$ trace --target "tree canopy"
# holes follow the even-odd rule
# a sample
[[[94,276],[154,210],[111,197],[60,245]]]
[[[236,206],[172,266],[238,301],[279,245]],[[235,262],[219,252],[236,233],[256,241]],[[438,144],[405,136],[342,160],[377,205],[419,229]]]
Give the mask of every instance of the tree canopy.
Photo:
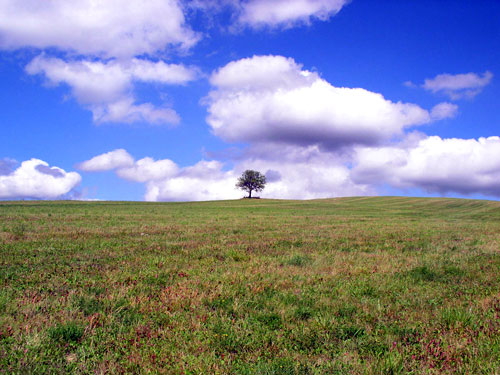
[[[257,171],[251,170],[246,170],[238,179],[236,186],[237,187],[249,193],[248,198],[252,198],[252,191],[258,192],[263,190],[265,186],[266,182],[266,176]]]

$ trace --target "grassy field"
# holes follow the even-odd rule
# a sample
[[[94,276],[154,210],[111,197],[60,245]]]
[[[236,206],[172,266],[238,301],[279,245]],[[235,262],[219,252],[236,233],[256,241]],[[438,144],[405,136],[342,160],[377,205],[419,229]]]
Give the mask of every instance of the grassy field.
[[[12,374],[93,373],[244,374],[415,374],[428,373],[499,374],[500,365],[500,202],[451,199],[382,197],[378,198],[348,198],[307,201],[251,200],[190,203],[50,202],[0,202],[0,372]]]

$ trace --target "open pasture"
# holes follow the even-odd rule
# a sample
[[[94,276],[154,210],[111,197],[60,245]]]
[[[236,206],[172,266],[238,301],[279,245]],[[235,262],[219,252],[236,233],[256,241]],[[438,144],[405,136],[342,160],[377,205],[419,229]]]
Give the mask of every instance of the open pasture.
[[[500,203],[491,201],[389,197],[347,198],[308,201],[246,200],[191,203],[58,202],[0,202],[0,372],[16,374],[73,373],[77,374],[134,373],[199,374],[338,374],[423,373],[496,374],[500,368]]]

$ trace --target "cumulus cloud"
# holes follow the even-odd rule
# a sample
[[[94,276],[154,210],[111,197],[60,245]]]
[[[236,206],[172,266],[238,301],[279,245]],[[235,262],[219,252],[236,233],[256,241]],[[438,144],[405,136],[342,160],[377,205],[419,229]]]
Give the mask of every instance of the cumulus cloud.
[[[465,194],[479,193],[485,195],[500,196],[500,137],[495,137],[472,139],[443,139],[437,136],[416,138],[409,142],[394,146],[375,148],[360,148],[357,153],[357,161],[352,173],[353,181],[357,183],[378,185],[384,182],[398,188],[418,188],[431,192],[444,194],[450,192]]]
[[[30,75],[43,74],[51,85],[68,85],[77,101],[92,112],[94,123],[123,123],[176,124],[180,122],[180,116],[167,104],[140,103],[134,95],[134,82],[146,82],[160,84],[183,84],[196,78],[199,74],[195,68],[159,61],[155,62],[150,59],[161,56],[173,48],[182,53],[197,43],[202,35],[193,31],[187,23],[185,13],[195,8],[205,13],[219,12],[223,9],[230,9],[232,22],[253,26],[267,25],[288,27],[300,23],[307,23],[314,18],[325,20],[340,10],[347,0],[243,0],[200,1],[196,0],[152,0],[145,2],[138,0],[127,1],[111,0],[96,3],[92,0],[78,0],[69,2],[64,0],[28,0],[21,2],[13,0],[0,0],[0,49],[12,50],[35,46],[49,54],[56,50],[64,52],[57,58],[50,58],[43,55],[33,60],[25,69]]]
[[[448,118],[452,118],[455,117],[458,111],[458,106],[454,104],[445,102],[438,104],[432,108],[430,113],[431,117],[431,119],[436,120],[440,120]]]
[[[96,172],[112,170],[114,169],[132,167],[134,164],[134,159],[126,150],[122,149],[118,149],[102,154],[101,154],[81,163],[77,166],[80,170],[88,172]]]
[[[249,0],[240,2],[241,12],[238,19],[241,24],[245,24],[254,27],[262,27],[264,26],[275,27],[279,26],[284,27],[290,27],[299,24],[306,24],[310,23],[312,19],[327,20],[338,12],[350,1],[346,0]]]
[[[181,121],[179,115],[172,108],[158,108],[150,103],[134,104],[133,99],[127,98],[104,105],[100,105],[92,106],[93,118],[96,123],[127,123],[142,122],[159,125],[162,124],[177,124]]]
[[[79,103],[92,112],[94,123],[126,123],[143,122],[153,124],[178,124],[180,116],[167,104],[156,106],[151,103],[138,103],[133,92],[135,82],[143,82],[167,85],[184,84],[196,78],[198,74],[196,69],[177,64],[168,64],[162,61],[151,61],[151,58],[160,56],[173,48],[184,53],[201,38],[186,23],[183,6],[180,0],[152,0],[144,2],[139,0],[126,1],[114,0],[101,1],[87,0],[77,0],[69,2],[64,0],[27,0],[22,2],[11,0],[0,0],[0,48],[13,50],[29,47],[34,47],[50,53],[55,49],[65,53],[59,58],[49,58],[42,54],[25,67],[28,74],[43,74],[51,85],[67,84],[73,95]],[[134,56],[142,56],[141,60]]]
[[[78,164],[77,168],[83,171],[90,172],[97,172],[115,170],[118,176],[131,181],[144,182],[159,180],[177,174],[179,168],[173,161],[166,159],[156,161],[149,157],[144,158],[136,161],[125,149],[117,149],[112,151],[98,155],[88,160]]]
[[[80,163],[78,168],[88,172],[114,170],[118,177],[131,181],[144,183],[146,188],[145,200],[152,201],[177,201],[226,199],[237,198],[241,196],[235,188],[235,179],[233,171],[223,171],[223,164],[217,161],[201,161],[192,166],[181,168],[174,162],[168,159],[157,160],[147,157],[135,161],[133,157],[124,149],[119,149],[93,157],[87,161]]]
[[[178,174],[165,179],[151,181],[146,184],[146,190],[145,199],[151,201],[191,201],[235,199],[243,197],[246,193],[235,188],[236,181],[243,171],[247,169],[265,170],[271,168],[266,173],[269,177],[265,190],[258,195],[267,198],[294,199],[311,199],[350,195],[368,195],[376,193],[369,186],[362,184],[356,184],[351,181],[349,169],[337,162],[332,163],[333,158],[323,153],[322,158],[299,162],[273,161],[258,159],[248,159],[242,161],[229,170],[224,170],[224,164],[218,161],[202,161],[193,166],[180,169]]]
[[[10,49],[29,47],[44,49],[51,47],[84,55],[96,55],[108,58],[113,57],[129,57],[146,54],[152,55],[170,46],[187,49],[193,46],[199,39],[199,35],[192,31],[186,24],[180,0],[131,0],[127,1],[109,0],[96,2],[92,0],[49,0],[45,1],[33,0],[1,0],[0,5],[0,47]]]
[[[471,98],[475,96],[481,92],[483,88],[491,82],[493,75],[491,72],[487,71],[482,74],[483,75],[474,73],[460,74],[453,75],[449,74],[441,74],[431,79],[426,79],[422,85],[423,88],[434,93],[442,93],[448,96],[452,99]]]
[[[336,87],[320,77],[317,73],[305,70],[292,59],[279,56],[255,56],[229,63],[212,74],[210,81],[214,88],[205,100],[208,110],[207,121],[215,134],[227,141],[254,142],[274,142],[301,145],[318,144],[327,149],[333,149],[358,144],[377,144],[402,134],[404,129],[454,115],[456,108],[446,103],[437,106],[432,113],[414,104],[389,101],[380,94],[360,88]]]
[[[236,178],[233,171],[223,171],[223,164],[217,161],[201,161],[194,165],[181,169],[176,175],[162,180],[151,181],[147,183],[145,198],[148,201],[196,201],[213,200],[234,199],[239,198],[243,195],[235,188]]]
[[[231,168],[217,160],[203,160],[192,166],[180,167],[173,161],[166,159],[156,161],[148,157],[125,164],[108,164],[107,169],[114,169],[118,177],[145,184],[145,199],[149,201],[196,201],[241,198],[245,193],[235,188],[236,180],[245,169],[261,170],[268,178],[268,184],[260,195],[265,198],[298,199],[311,199],[341,196],[376,195],[378,186],[387,185],[401,189],[417,188],[433,193],[483,194],[500,197],[500,137],[472,139],[445,139],[435,136],[430,137],[420,133],[412,133],[397,144],[381,146],[356,146],[348,153],[341,154],[323,150],[317,146],[285,145],[281,147],[266,145],[256,145],[233,161]],[[112,152],[90,159],[95,160]]]
[[[130,58],[134,56],[147,55],[153,56],[173,48],[185,51],[194,46],[201,39],[201,33],[194,32],[187,22],[185,12],[200,10],[204,16],[216,14],[229,10],[231,22],[238,26],[282,28],[308,24],[314,19],[325,21],[338,13],[350,0],[156,0],[131,0],[124,2],[120,0],[111,0],[96,2],[92,0],[76,0],[69,2],[65,0],[22,0],[0,0],[0,49],[14,49],[33,47],[44,50],[52,48],[78,55],[96,56],[103,58]]]
[[[79,174],[75,172],[67,172],[60,168],[56,167],[51,167],[45,162],[35,158],[22,162],[20,166],[16,169],[7,174],[0,175],[0,199],[34,198],[35,199],[53,199],[58,198],[68,193],[73,189],[81,182],[81,178]]]
[[[157,160],[157,161],[149,157],[146,157],[135,162],[132,166],[119,168],[116,172],[118,176],[128,180],[139,182],[145,182],[161,180],[177,174],[179,169],[176,163],[168,159]]]
[[[274,161],[259,159],[246,159],[236,164],[233,169],[224,170],[224,164],[218,161],[201,161],[194,166],[181,169],[179,174],[163,180],[158,180],[147,183],[145,196],[146,200],[155,201],[162,200],[171,201],[204,200],[235,199],[243,197],[245,193],[235,188],[236,180],[244,170],[251,169],[264,171],[269,168],[266,173],[269,177],[265,190],[259,194],[265,198],[296,199],[308,199],[323,198],[350,195],[372,195],[376,192],[366,184],[355,184],[350,177],[349,169],[325,153],[315,160],[298,162]]]
[[[286,29],[296,26],[308,25],[314,20],[326,21],[338,13],[351,0],[186,0],[186,5],[189,10],[201,11],[201,15],[211,19],[222,13],[228,12],[231,16],[231,23],[230,28],[234,31],[239,31],[244,27],[248,27],[256,29],[269,28],[273,29],[280,28]]]
[[[124,122],[129,123],[142,121],[154,124],[162,124],[167,123],[174,124],[179,122],[179,117],[173,109],[166,107],[156,107],[149,103],[136,104],[133,92],[133,82],[153,82],[161,84],[184,84],[196,78],[198,74],[197,69],[176,64],[167,64],[162,61],[155,62],[135,58],[129,61],[122,61],[112,60],[107,62],[84,60],[78,60],[67,62],[58,58],[49,58],[42,55],[34,59],[27,65],[26,70],[30,75],[43,74],[51,85],[65,84],[69,86],[73,95],[79,103],[92,111],[95,123],[114,122]]]
[[[42,164],[38,164],[35,168],[38,172],[51,176],[58,178],[64,177],[65,175],[61,169],[56,167],[50,167],[46,165]]]
[[[300,147],[294,146],[287,146],[276,150],[279,156],[275,153],[274,157],[258,150],[252,150],[248,156],[236,163],[234,170],[236,176],[246,169],[252,169],[265,172],[268,182],[261,196],[267,198],[296,199],[307,199],[328,198],[342,196],[371,195],[376,194],[375,190],[366,184],[353,182],[350,175],[350,171],[348,165],[351,158],[347,155],[341,155],[320,150],[317,146]]]

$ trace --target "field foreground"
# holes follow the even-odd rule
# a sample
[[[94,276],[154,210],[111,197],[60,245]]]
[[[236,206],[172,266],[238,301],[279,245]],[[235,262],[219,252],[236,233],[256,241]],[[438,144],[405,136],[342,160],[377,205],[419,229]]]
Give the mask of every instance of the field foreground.
[[[189,203],[51,202],[0,202],[0,373],[57,373],[280,374],[480,373],[496,374],[500,368],[500,202],[451,199],[381,197],[377,198],[348,198],[307,201],[251,200]]]

